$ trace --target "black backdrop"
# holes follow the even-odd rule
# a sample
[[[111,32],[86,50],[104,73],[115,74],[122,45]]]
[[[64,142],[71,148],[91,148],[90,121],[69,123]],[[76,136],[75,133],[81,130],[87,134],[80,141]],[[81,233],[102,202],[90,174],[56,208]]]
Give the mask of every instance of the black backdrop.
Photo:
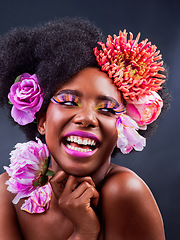
[[[105,35],[110,34],[118,34],[119,30],[127,29],[127,31],[131,31],[136,36],[139,31],[141,32],[141,40],[147,37],[161,50],[165,62],[169,67],[169,77],[168,86],[173,97],[171,108],[165,116],[161,119],[159,127],[157,131],[147,142],[147,147],[141,152],[124,156],[120,155],[113,160],[114,163],[129,167],[137,173],[148,185],[154,194],[163,216],[165,226],[166,238],[169,240],[176,240],[180,239],[180,222],[179,218],[180,212],[180,160],[178,152],[180,147],[180,107],[178,107],[180,103],[179,90],[180,92],[180,79],[179,75],[180,57],[180,4],[179,0],[151,0],[153,1],[133,0],[126,1],[118,0],[91,1],[79,0],[41,0],[37,1],[21,0],[7,0],[0,3],[0,34],[3,34],[13,27],[22,26],[33,26],[39,23],[43,23],[49,20],[66,16],[82,16],[86,17],[100,27]],[[4,172],[2,166],[9,164],[9,154],[15,143],[25,141],[24,135],[19,131],[18,127],[12,126],[6,115],[6,109],[0,109],[0,154],[1,158],[0,165],[0,172]]]

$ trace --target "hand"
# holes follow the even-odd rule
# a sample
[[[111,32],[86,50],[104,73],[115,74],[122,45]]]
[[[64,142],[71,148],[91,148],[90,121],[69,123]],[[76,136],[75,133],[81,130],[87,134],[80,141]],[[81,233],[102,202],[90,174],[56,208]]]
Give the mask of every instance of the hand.
[[[100,229],[100,224],[97,216],[92,207],[92,206],[96,207],[98,203],[99,199],[99,194],[95,188],[95,185],[91,177],[77,177],[70,175],[65,185],[64,180],[68,175],[63,171],[59,171],[50,181],[52,188],[60,209],[73,224],[74,226],[74,232],[70,239],[97,239]]]

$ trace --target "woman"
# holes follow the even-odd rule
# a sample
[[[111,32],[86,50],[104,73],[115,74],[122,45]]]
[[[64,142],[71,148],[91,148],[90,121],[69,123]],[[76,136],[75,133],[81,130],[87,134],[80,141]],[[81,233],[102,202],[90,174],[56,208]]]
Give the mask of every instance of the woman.
[[[75,18],[71,19],[67,18],[31,29],[16,29],[1,38],[1,100],[2,104],[6,103],[8,95],[13,120],[18,123],[30,141],[26,143],[16,145],[15,150],[11,152],[11,163],[9,167],[5,167],[6,173],[2,174],[0,180],[1,189],[0,194],[0,239],[7,239],[131,239],[164,239],[163,222],[157,205],[152,194],[144,182],[135,173],[128,169],[111,163],[111,157],[120,149],[122,153],[128,153],[133,149],[141,151],[145,145],[145,138],[137,132],[149,132],[149,126],[160,114],[162,105],[166,105],[163,96],[165,89],[160,90],[164,81],[163,69],[160,55],[153,46],[145,40],[138,44],[138,36],[134,41],[130,33],[130,40],[126,42],[127,32],[120,32],[119,37],[109,37],[106,45],[97,42],[104,42],[104,38],[99,30],[86,20]],[[157,93],[161,93],[161,98]],[[51,162],[48,170],[50,158]]]

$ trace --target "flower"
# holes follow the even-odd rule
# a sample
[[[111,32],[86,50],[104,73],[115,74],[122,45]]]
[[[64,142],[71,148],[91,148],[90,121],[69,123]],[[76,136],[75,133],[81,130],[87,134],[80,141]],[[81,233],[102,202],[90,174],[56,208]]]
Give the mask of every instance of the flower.
[[[8,186],[8,190],[13,193],[17,193],[16,197],[13,200],[13,204],[17,204],[20,199],[26,197],[30,196],[31,193],[38,187],[43,185],[47,182],[48,178],[45,174],[47,174],[50,159],[49,155],[49,151],[46,145],[42,143],[40,139],[37,139],[37,142],[31,141],[24,143],[19,143],[15,145],[15,150],[11,151],[11,159],[10,157],[11,162],[9,166],[4,168],[10,177],[6,183]]]
[[[139,134],[136,130],[140,129],[139,128],[137,124],[132,118],[125,114],[121,114],[118,118],[117,122],[118,138],[117,143],[117,147],[120,148],[121,152],[124,154],[126,154],[130,152],[133,148],[137,151],[142,151],[146,144],[146,139]]]
[[[112,78],[115,84],[122,93],[125,100],[130,100],[139,99],[139,97],[143,97],[153,91],[157,92],[158,90],[162,88],[161,85],[165,80],[161,79],[166,77],[158,72],[160,71],[164,71],[163,64],[162,57],[163,56],[159,55],[160,51],[156,51],[156,46],[151,44],[147,38],[138,44],[138,41],[140,37],[140,32],[137,36],[135,40],[133,40],[133,35],[130,31],[130,38],[127,42],[127,34],[125,29],[123,32],[119,31],[119,36],[114,35],[114,39],[109,35],[107,39],[106,45],[101,42],[97,43],[103,48],[99,51],[96,47],[94,50],[94,53],[98,62],[101,67],[102,71],[107,72],[110,78]]]
[[[140,97],[138,101],[136,100],[135,100],[131,102],[127,102],[126,107],[126,112],[132,119],[136,121],[139,126],[142,126],[147,125],[151,123],[157,119],[160,114],[161,110],[161,109],[163,106],[163,102],[161,98],[155,91],[152,92],[144,97]]]
[[[49,183],[37,189],[32,192],[30,197],[26,200],[25,199],[25,203],[21,206],[21,210],[23,210],[27,212],[32,214],[35,213],[42,213],[49,208],[49,203],[51,199],[52,193],[52,189],[50,184]]]
[[[11,112],[11,116],[13,117],[14,121],[20,124],[21,125],[25,125],[34,121],[35,117],[35,113],[39,111],[42,105],[43,101],[43,96],[42,98],[43,93],[38,83],[38,81],[36,75],[31,75],[27,73],[23,73],[23,74],[17,77],[14,84],[11,87],[10,92],[8,95],[9,100],[13,105]]]

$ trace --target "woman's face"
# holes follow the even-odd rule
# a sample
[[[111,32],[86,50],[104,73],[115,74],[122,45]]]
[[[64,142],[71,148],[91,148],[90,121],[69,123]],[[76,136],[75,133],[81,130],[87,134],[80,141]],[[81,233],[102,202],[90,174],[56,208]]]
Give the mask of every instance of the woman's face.
[[[107,75],[96,68],[86,68],[80,72],[67,83],[66,83],[58,90],[56,95],[52,101],[50,102],[47,110],[45,119],[41,123],[41,127],[44,127],[46,142],[48,147],[53,158],[54,170],[58,171],[58,170],[62,169],[70,174],[80,176],[91,175],[105,164],[109,163],[111,154],[116,144],[117,138],[116,122],[117,118],[118,105],[122,105],[122,99],[120,93]]]

